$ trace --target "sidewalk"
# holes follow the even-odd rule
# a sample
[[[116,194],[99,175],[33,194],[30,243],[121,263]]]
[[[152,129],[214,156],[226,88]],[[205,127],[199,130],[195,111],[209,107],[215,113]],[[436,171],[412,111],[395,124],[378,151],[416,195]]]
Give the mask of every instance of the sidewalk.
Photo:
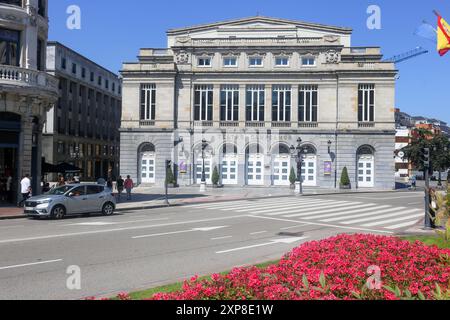
[[[273,197],[287,197],[296,195],[295,192],[287,187],[234,187],[216,188],[208,187],[206,192],[200,193],[198,186],[188,186],[190,187],[172,188],[169,189],[169,202],[171,206],[177,206],[189,204],[239,200],[264,198]],[[132,200],[126,202],[126,195],[122,195],[122,200],[117,202],[117,211],[127,211],[165,207],[165,189],[153,187],[149,188],[140,187],[133,190]],[[363,193],[408,192],[404,190],[382,190],[372,189],[346,190],[305,187],[304,190],[304,196],[324,195],[342,194]],[[0,208],[0,220],[5,219],[11,219],[24,218],[23,209],[14,207],[8,207],[4,208]]]

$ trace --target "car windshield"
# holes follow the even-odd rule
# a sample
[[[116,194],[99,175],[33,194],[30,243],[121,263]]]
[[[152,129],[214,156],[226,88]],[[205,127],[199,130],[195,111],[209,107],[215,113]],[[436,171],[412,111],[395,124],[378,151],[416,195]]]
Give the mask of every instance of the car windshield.
[[[63,195],[73,188],[73,186],[61,186],[63,187],[59,187],[51,189],[50,191],[45,194],[49,195]]]

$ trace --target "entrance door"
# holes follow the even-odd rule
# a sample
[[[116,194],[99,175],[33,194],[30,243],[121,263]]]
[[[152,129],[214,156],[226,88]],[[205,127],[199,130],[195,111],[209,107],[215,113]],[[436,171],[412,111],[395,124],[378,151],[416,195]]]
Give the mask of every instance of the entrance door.
[[[316,180],[317,172],[317,160],[315,156],[307,156],[304,160],[304,165],[303,163],[302,171],[303,185],[306,186],[316,186],[317,184],[317,178]]]
[[[156,164],[155,155],[154,153],[145,153],[142,155],[141,166],[141,182],[144,183],[154,184],[155,182],[155,168]]]
[[[211,172],[212,162],[212,157],[210,156],[205,156],[205,173],[206,183],[208,184],[212,184],[212,176]],[[202,177],[203,161],[201,157],[197,159],[196,168],[196,183],[199,184],[202,182]]]
[[[264,174],[263,170],[264,166],[264,156],[262,155],[249,155],[247,166],[247,184],[250,185],[264,185]]]
[[[238,184],[238,162],[237,155],[225,155],[222,161],[222,183],[225,185],[234,185]]]
[[[274,169],[273,173],[274,185],[279,186],[286,186],[290,185],[289,176],[289,171],[290,157],[289,155],[285,155],[283,156],[277,156],[274,161]]]
[[[374,157],[372,156],[360,156],[358,162],[358,186],[362,188],[370,188],[374,187]]]

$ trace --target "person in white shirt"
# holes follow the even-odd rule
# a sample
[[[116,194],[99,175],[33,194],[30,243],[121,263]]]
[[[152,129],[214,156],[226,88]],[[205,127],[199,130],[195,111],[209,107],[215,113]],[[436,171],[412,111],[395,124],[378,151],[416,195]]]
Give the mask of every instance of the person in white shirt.
[[[22,179],[20,183],[21,185],[21,189],[22,199],[19,203],[19,207],[23,205],[26,200],[30,197],[31,191],[31,181],[29,177],[29,174],[26,174],[24,178]]]

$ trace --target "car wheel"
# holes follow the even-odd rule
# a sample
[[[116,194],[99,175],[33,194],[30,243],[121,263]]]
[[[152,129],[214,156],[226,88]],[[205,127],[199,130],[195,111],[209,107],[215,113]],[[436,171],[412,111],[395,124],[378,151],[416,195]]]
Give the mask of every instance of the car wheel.
[[[106,216],[109,216],[113,214],[114,212],[114,205],[110,202],[109,202],[105,204],[104,205],[102,209],[102,214]]]
[[[66,209],[62,206],[58,205],[53,208],[51,212],[51,218],[56,219],[63,219],[66,214]]]

